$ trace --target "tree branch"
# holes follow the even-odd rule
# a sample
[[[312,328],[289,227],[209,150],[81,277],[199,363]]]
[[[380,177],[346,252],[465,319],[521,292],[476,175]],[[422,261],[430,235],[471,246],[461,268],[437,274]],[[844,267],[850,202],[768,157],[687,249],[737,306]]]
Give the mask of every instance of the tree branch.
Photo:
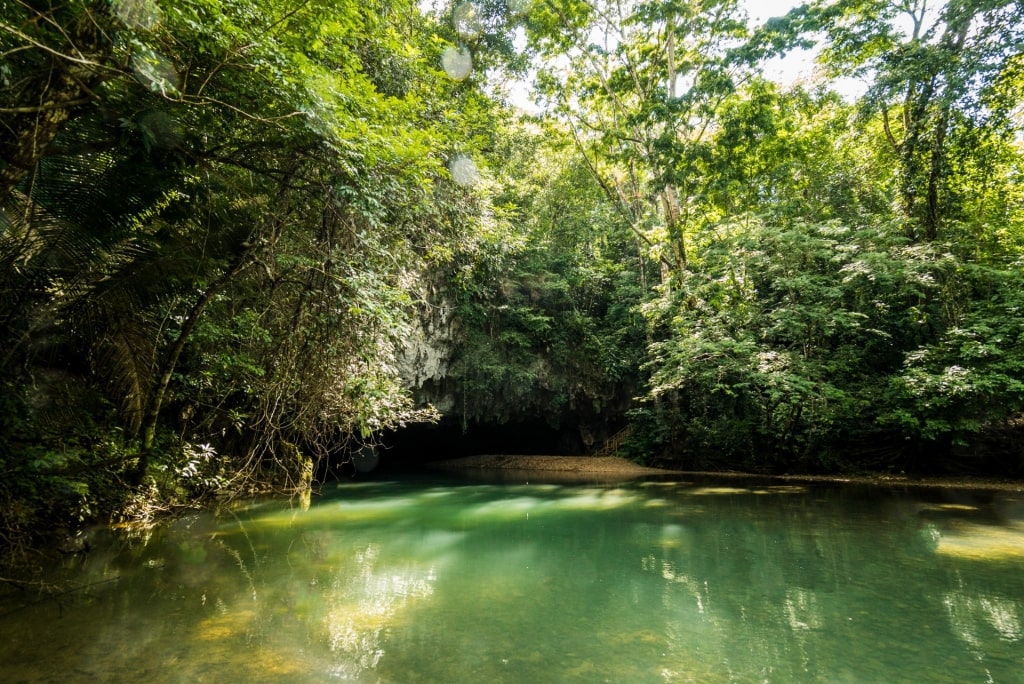
[[[586,153],[575,127],[570,120],[570,127],[575,144],[591,174],[619,212],[627,221],[631,231],[652,249],[656,247],[652,241],[638,229],[637,223],[631,212],[623,209],[622,202],[612,190]],[[671,269],[676,266],[659,252],[658,257],[660,262]]]
[[[20,38],[33,46],[46,52],[62,60],[96,68],[102,68],[104,64],[84,57],[76,57],[63,53],[35,40],[30,36],[5,23],[0,23],[0,30],[4,30]]]
[[[65,101],[51,102],[36,106],[29,106],[5,108],[0,108],[0,113],[11,114],[33,114],[55,109],[60,109],[72,107],[89,103],[93,99],[87,97],[78,99]]]

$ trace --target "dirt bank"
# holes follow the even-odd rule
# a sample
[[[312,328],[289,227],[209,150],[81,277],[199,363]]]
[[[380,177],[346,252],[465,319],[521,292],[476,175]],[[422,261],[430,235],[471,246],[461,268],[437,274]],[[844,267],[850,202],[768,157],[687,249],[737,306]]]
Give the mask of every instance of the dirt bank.
[[[604,478],[626,478],[665,475],[681,475],[693,477],[779,480],[783,481],[860,484],[894,487],[917,487],[950,488],[1024,492],[1024,481],[975,477],[921,477],[885,474],[833,475],[767,475],[739,472],[700,472],[668,470],[642,466],[618,457],[527,455],[480,455],[432,463],[439,468],[524,471],[600,476]]]
[[[435,467],[461,469],[489,469],[539,471],[633,477],[637,476],[670,474],[678,472],[642,466],[619,457],[576,456],[522,455],[479,455],[431,463]]]
[[[831,475],[762,475],[733,472],[716,472],[710,473],[689,472],[686,474],[696,476],[750,478],[762,478],[794,482],[812,482],[858,484],[880,486],[988,490],[1024,493],[1024,481],[970,476],[918,476],[883,474]]]

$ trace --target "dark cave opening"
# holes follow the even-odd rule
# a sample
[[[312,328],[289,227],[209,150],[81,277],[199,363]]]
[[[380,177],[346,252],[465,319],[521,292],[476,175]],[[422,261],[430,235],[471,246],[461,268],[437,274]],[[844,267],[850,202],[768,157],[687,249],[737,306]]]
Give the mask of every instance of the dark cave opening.
[[[435,424],[414,424],[385,435],[380,452],[382,465],[413,465],[480,454],[577,455],[587,453],[578,429],[567,427],[556,428],[541,420],[528,420],[503,423],[471,423],[464,428],[459,421],[444,420]]]

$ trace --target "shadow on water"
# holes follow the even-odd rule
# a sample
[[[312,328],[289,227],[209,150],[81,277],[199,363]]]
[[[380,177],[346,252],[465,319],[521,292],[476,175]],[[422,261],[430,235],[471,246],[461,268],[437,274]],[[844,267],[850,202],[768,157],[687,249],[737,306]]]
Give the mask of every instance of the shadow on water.
[[[1015,682],[1024,666],[1024,504],[1018,495],[979,492],[895,491],[878,488],[701,478],[566,482],[563,473],[421,473],[382,473],[327,488],[307,511],[280,501],[262,501],[222,515],[198,514],[141,535],[108,534],[69,575],[88,588],[67,601],[38,603],[0,619],[0,657],[6,681],[301,682],[599,682]]]

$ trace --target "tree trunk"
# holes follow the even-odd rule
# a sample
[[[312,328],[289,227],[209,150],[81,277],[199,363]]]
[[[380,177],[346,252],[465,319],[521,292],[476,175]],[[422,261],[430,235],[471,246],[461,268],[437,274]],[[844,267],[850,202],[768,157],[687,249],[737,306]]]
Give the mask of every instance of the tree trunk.
[[[192,307],[184,321],[177,337],[168,352],[162,368],[159,380],[150,397],[142,422],[142,439],[136,467],[132,477],[136,484],[140,483],[148,468],[150,455],[155,437],[160,413],[169,385],[178,361],[203,312],[211,300],[222,288],[251,263],[250,253],[247,248],[238,257],[232,266],[206,288]]]
[[[944,110],[936,122],[926,193],[926,202],[924,220],[925,237],[929,242],[937,239],[942,216],[942,209],[940,203],[940,188],[945,172],[945,141],[948,124],[948,110]]]

